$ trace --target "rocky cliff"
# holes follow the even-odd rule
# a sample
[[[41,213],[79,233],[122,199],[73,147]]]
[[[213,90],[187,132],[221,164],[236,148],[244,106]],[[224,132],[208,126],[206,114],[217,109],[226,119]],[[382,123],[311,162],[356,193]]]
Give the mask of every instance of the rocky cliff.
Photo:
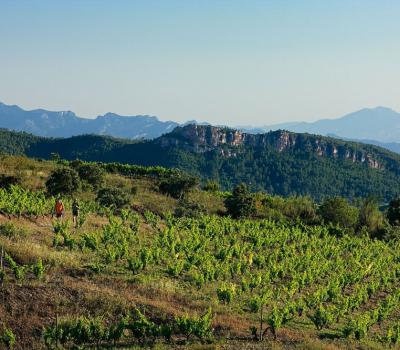
[[[205,125],[192,125],[178,127],[172,132],[157,139],[156,142],[163,147],[178,147],[192,152],[201,153],[217,150],[222,154],[228,157],[237,156],[241,149],[247,147],[254,149],[272,149],[280,153],[290,151],[305,151],[313,153],[318,156],[349,160],[354,163],[365,163],[369,168],[382,169],[385,167],[375,155],[364,148],[359,147],[357,143],[340,141],[336,139],[314,135],[293,133],[283,130],[274,131],[263,134],[251,134],[228,128]]]

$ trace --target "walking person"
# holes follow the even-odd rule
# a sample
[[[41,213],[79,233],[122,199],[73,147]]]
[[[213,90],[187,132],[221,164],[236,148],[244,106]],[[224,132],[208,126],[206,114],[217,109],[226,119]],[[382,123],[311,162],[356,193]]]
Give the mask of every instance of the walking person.
[[[78,218],[80,209],[79,204],[79,203],[76,198],[73,201],[72,206],[72,208],[73,224],[76,229],[78,226]]]
[[[54,214],[55,214],[57,219],[62,219],[64,215],[64,205],[61,199],[59,197],[56,201],[54,209]]]

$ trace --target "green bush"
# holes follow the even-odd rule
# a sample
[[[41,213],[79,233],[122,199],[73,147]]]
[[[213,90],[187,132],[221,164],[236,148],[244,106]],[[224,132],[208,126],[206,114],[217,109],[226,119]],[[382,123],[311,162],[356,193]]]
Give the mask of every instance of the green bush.
[[[174,213],[176,217],[183,217],[198,218],[207,213],[206,208],[201,204],[196,202],[190,201],[187,198],[183,197],[185,198],[180,199]]]
[[[345,228],[348,232],[352,233],[357,225],[359,213],[358,209],[355,207],[350,205],[347,200],[341,197],[335,197],[326,199],[318,209],[318,213],[322,218],[325,223],[330,223]]]
[[[190,317],[186,315],[181,317],[176,317],[175,320],[179,332],[187,338],[188,341],[191,335],[197,336],[200,340],[209,339],[212,335],[212,312],[210,308],[206,313],[199,317]]]
[[[99,204],[106,207],[118,209],[122,209],[123,208],[129,204],[129,196],[122,190],[118,188],[103,188],[98,191],[97,195],[96,200]]]
[[[370,197],[363,200],[362,204],[359,210],[358,227],[360,231],[364,227],[368,232],[371,237],[383,238],[385,232],[385,224],[386,226],[385,219],[383,213],[379,209],[378,204],[376,199]]]
[[[236,291],[235,285],[231,284],[232,285],[224,285],[221,287],[217,289],[217,294],[219,301],[223,303],[230,304],[232,301],[235,294],[235,289]]]
[[[390,202],[389,207],[387,213],[387,217],[389,221],[389,223],[393,226],[400,226],[400,198],[396,198]]]
[[[16,337],[12,330],[6,327],[5,329],[4,327],[2,334],[0,334],[0,343],[2,343],[5,345],[7,349],[13,349],[15,345],[16,341]]]
[[[71,195],[79,190],[80,186],[80,181],[78,173],[74,170],[69,168],[61,168],[53,171],[46,182],[46,186],[48,193],[55,196],[60,195]]]
[[[235,187],[231,196],[227,197],[225,201],[225,205],[227,209],[228,214],[235,218],[250,217],[256,214],[255,200],[253,196],[246,185],[243,183]]]
[[[209,192],[218,192],[220,189],[219,183],[217,181],[213,180],[208,180],[203,187],[203,190]]]
[[[23,238],[27,236],[27,233],[25,229],[17,227],[12,223],[11,222],[8,222],[0,224],[0,234],[9,238]]]
[[[75,167],[75,169],[78,173],[81,180],[91,185],[96,189],[100,188],[104,181],[104,177],[105,173],[104,169],[102,168],[98,165],[94,163],[84,163]]]
[[[160,183],[159,188],[160,192],[169,195],[174,198],[182,198],[184,194],[185,194],[198,185],[199,181],[198,177],[188,176],[176,176],[163,181]]]

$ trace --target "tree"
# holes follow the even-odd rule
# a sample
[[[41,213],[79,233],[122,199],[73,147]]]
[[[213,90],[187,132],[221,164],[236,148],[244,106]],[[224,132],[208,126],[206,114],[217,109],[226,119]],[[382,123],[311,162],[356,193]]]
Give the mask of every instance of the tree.
[[[184,194],[185,194],[198,185],[199,181],[198,177],[190,176],[179,176],[175,177],[172,177],[168,179],[161,182],[159,186],[160,192],[167,194],[173,197],[178,199],[182,198]]]
[[[248,217],[253,216],[256,210],[255,203],[253,196],[246,185],[242,183],[235,187],[233,191],[231,196],[228,197],[225,201],[225,205],[227,209],[229,216],[230,214],[233,218]]]
[[[395,199],[390,202],[389,207],[387,213],[387,218],[392,226],[400,226],[400,197]]]
[[[75,168],[79,175],[81,180],[85,181],[91,185],[96,189],[100,188],[104,181],[104,178],[105,172],[101,167],[96,164],[86,163],[84,163],[79,165]]]
[[[46,182],[46,187],[48,192],[52,195],[71,195],[79,190],[80,184],[80,180],[78,175],[76,171],[72,169],[68,168],[61,168],[53,171]]]
[[[318,211],[319,215],[321,216],[325,223],[331,223],[342,227],[353,232],[358,220],[358,209],[355,207],[350,205],[347,200],[341,197],[335,197],[324,200]]]
[[[376,199],[372,197],[368,197],[363,201],[359,211],[359,216],[358,225],[359,229],[365,228],[369,233],[373,237],[381,237],[384,233],[385,222],[383,213],[379,209]]]
[[[174,214],[177,217],[185,217],[198,218],[207,213],[207,211],[205,207],[201,204],[196,202],[190,201],[186,198],[183,198],[179,200],[179,201]]]
[[[107,207],[113,207],[117,209],[120,209],[124,207],[129,204],[129,196],[122,190],[118,188],[103,188],[98,191],[96,201],[101,205]]]

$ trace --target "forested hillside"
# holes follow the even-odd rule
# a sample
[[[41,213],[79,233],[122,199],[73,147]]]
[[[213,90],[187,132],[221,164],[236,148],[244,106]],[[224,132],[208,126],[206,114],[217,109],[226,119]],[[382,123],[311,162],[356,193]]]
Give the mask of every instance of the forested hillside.
[[[135,142],[91,135],[81,136],[64,139],[50,139],[35,137],[27,134],[5,131],[1,131],[0,150],[5,153],[20,154],[47,159],[57,154],[62,158],[71,160],[76,159],[144,165],[158,165],[182,169],[205,180],[210,179],[217,180],[223,189],[229,189],[241,182],[245,182],[254,190],[263,190],[272,194],[287,195],[309,195],[319,200],[326,196],[339,195],[351,198],[375,195],[385,202],[394,197],[400,192],[400,156],[378,147],[314,135],[290,133],[285,131],[279,131],[256,135],[247,134],[234,130],[209,126],[190,125],[185,127],[178,127],[172,132],[152,141]]]

